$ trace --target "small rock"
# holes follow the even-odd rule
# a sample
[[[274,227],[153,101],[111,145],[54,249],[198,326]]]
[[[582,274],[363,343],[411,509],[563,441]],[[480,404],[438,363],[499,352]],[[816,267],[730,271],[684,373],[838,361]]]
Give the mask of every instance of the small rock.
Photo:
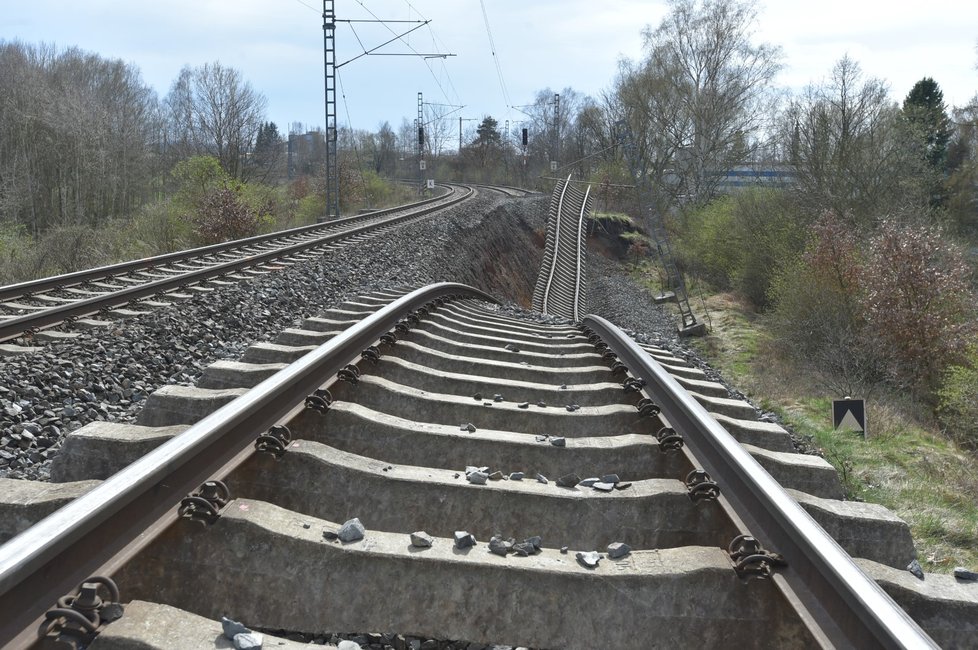
[[[538,442],[545,442],[550,437],[547,435],[536,435],[534,439]]]
[[[501,480],[505,477],[504,476],[501,471],[498,471],[498,470],[488,475],[489,480],[497,481]]]
[[[576,404],[570,404],[565,406],[566,411],[570,412],[574,412],[580,409],[580,406]]]
[[[338,534],[340,541],[347,543],[357,541],[364,538],[365,532],[365,528],[357,517],[344,522]]]
[[[323,530],[323,538],[329,541],[334,541],[338,539],[337,533],[327,530]]]
[[[432,546],[434,540],[433,537],[428,534],[424,531],[418,531],[410,534],[411,545],[414,547],[423,548],[427,548]]]
[[[627,544],[620,542],[615,542],[607,546],[608,557],[611,559],[618,559],[624,557],[630,553],[632,549]]]
[[[589,552],[576,552],[576,558],[580,564],[588,568],[596,568],[601,557],[599,553],[593,551]]]
[[[555,482],[558,487],[562,487],[571,488],[575,487],[580,481],[580,477],[575,474],[571,473],[560,477]]]
[[[470,433],[474,433],[477,429],[472,423],[464,423],[459,426],[460,431],[466,431]]]
[[[523,402],[519,404],[518,403],[518,408],[523,409],[527,409],[529,406],[529,402]]]
[[[467,473],[466,478],[470,483],[477,485],[485,485],[489,476],[486,472],[479,471],[475,471],[470,473]]]
[[[544,484],[548,484],[548,479],[543,475],[538,473],[537,475],[536,473],[536,480],[540,483]]]
[[[455,531],[454,535],[455,547],[459,549],[464,549],[475,546],[477,542],[474,536],[466,531]]]
[[[618,490],[624,490],[629,488],[633,485],[632,484],[631,482],[620,482],[615,484],[615,489]]]
[[[228,640],[233,640],[236,635],[250,632],[251,630],[241,623],[228,618],[222,615],[221,621],[224,635]]]
[[[263,640],[263,634],[252,632],[238,633],[233,638],[234,647],[238,650],[259,650],[262,648]]]
[[[567,546],[562,546],[559,550],[560,553],[563,554],[567,554],[569,547]]]
[[[594,477],[590,477],[581,480],[579,485],[583,487],[591,487],[601,479]]]
[[[515,554],[519,556],[524,557],[528,556],[532,554],[537,550],[531,542],[527,541],[523,541],[513,545],[513,550]]]
[[[524,540],[532,545],[537,550],[542,550],[542,538],[539,536],[533,536]]]
[[[954,577],[960,580],[969,581],[978,581],[978,572],[971,571],[964,567],[955,567],[953,570]]]
[[[490,539],[489,546],[489,551],[493,553],[504,557],[513,550],[513,543],[498,536],[494,536]]]
[[[504,400],[503,396],[500,394],[495,394],[493,398],[494,403],[495,402],[503,402]]]
[[[513,472],[509,475],[509,479],[519,481],[526,477],[525,476],[524,472]]]
[[[916,558],[907,565],[906,569],[919,579],[924,580],[924,573],[920,564]]]
[[[601,477],[601,482],[605,483],[609,483],[616,484],[620,482],[620,477],[616,474],[608,474]]]
[[[549,440],[552,446],[559,447],[566,447],[566,439],[563,437],[555,437]]]
[[[505,349],[512,352],[518,352],[521,350],[515,344],[509,343],[510,344],[506,344]]]
[[[347,640],[341,640],[337,645],[337,650],[362,650],[361,645],[353,641]]]
[[[543,408],[544,408],[548,405],[542,400],[537,402],[537,406]]]
[[[560,386],[560,389],[565,390],[567,389],[567,385],[565,384]]]
[[[599,481],[599,482],[594,483],[592,487],[597,490],[602,491],[609,492],[614,489],[615,485],[611,483],[607,483]]]
[[[477,393],[473,395],[473,399],[476,401],[482,401],[483,397],[481,393]]]

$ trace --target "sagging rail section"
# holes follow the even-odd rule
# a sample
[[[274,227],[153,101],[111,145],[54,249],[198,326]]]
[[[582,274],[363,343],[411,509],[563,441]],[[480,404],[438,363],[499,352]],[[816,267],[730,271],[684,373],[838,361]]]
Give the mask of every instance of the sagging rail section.
[[[556,183],[550,202],[544,258],[533,295],[533,308],[543,313],[558,315],[577,321],[585,313],[587,301],[586,290],[586,221],[591,208],[590,184],[583,189],[575,186],[570,175],[564,180]]]
[[[590,315],[578,326],[547,326],[507,316],[492,308],[493,298],[462,284],[437,284],[405,294],[379,292],[283,333],[280,342],[295,349],[257,345],[237,363],[219,362],[200,382],[208,387],[160,389],[140,417],[144,428],[183,425],[168,441],[0,547],[0,639],[18,647],[31,645],[43,620],[43,631],[70,630],[77,616],[48,608],[91,576],[112,575],[143,611],[153,599],[212,618],[227,610],[256,626],[299,630],[402,629],[448,638],[544,647],[646,647],[651,640],[664,646],[811,647],[935,647],[934,643],[855,563],[679,383],[705,389],[693,368],[665,371],[675,360],[638,346],[608,321]],[[125,615],[100,629],[103,635],[137,634]],[[812,462],[781,472],[799,481]],[[80,450],[66,461],[77,470],[85,455]],[[206,416],[199,403],[220,406]],[[128,451],[109,455],[124,463]]]

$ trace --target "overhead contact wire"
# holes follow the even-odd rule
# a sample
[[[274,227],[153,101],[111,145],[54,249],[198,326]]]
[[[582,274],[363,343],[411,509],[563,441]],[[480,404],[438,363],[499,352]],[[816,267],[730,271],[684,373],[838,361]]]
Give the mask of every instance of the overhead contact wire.
[[[508,90],[505,83],[501,65],[499,58],[497,54],[484,0],[480,0],[480,4],[489,41],[490,48],[505,104],[508,107],[511,103],[509,99]]]

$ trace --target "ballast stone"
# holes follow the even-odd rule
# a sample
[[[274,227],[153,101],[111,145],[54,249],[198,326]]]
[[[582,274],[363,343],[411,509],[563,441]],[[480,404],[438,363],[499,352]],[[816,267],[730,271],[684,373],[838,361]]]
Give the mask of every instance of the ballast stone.
[[[487,473],[480,471],[475,471],[466,474],[466,479],[471,483],[477,485],[485,485],[489,477]]]
[[[233,639],[233,643],[236,650],[260,650],[263,645],[263,634],[252,632],[246,632],[235,635]]]
[[[631,547],[625,543],[619,542],[614,542],[607,547],[608,555],[609,559],[617,559],[627,556],[631,551]]]
[[[477,542],[474,536],[466,531],[455,531],[454,535],[455,547],[461,550],[475,546]]]
[[[365,528],[357,517],[344,522],[338,534],[340,541],[348,543],[363,539],[365,534]]]
[[[412,546],[420,548],[427,548],[432,546],[434,540],[433,537],[428,534],[424,531],[418,531],[410,534],[411,544]]]
[[[959,580],[968,581],[978,581],[978,572],[971,571],[964,567],[955,567],[953,570],[953,576]]]
[[[233,640],[236,635],[250,632],[250,629],[245,626],[241,623],[228,618],[222,615],[221,622],[224,636],[229,640]]]
[[[576,552],[576,559],[584,566],[588,568],[596,568],[601,558],[601,555],[595,551],[589,552]]]

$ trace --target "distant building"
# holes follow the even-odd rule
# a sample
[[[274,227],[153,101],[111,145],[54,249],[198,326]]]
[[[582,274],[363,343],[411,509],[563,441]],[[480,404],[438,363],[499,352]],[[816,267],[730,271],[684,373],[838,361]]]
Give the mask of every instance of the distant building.
[[[326,153],[324,131],[315,130],[304,133],[297,133],[293,132],[289,134],[287,162],[288,168],[288,178],[291,180],[304,175],[312,175],[318,172],[325,163]]]
[[[726,172],[717,172],[722,177],[717,187],[719,192],[731,192],[744,187],[759,187],[763,186],[776,187],[781,187],[794,184],[796,177],[796,172],[792,166],[772,164],[768,165],[759,164],[751,166],[738,166]]]

